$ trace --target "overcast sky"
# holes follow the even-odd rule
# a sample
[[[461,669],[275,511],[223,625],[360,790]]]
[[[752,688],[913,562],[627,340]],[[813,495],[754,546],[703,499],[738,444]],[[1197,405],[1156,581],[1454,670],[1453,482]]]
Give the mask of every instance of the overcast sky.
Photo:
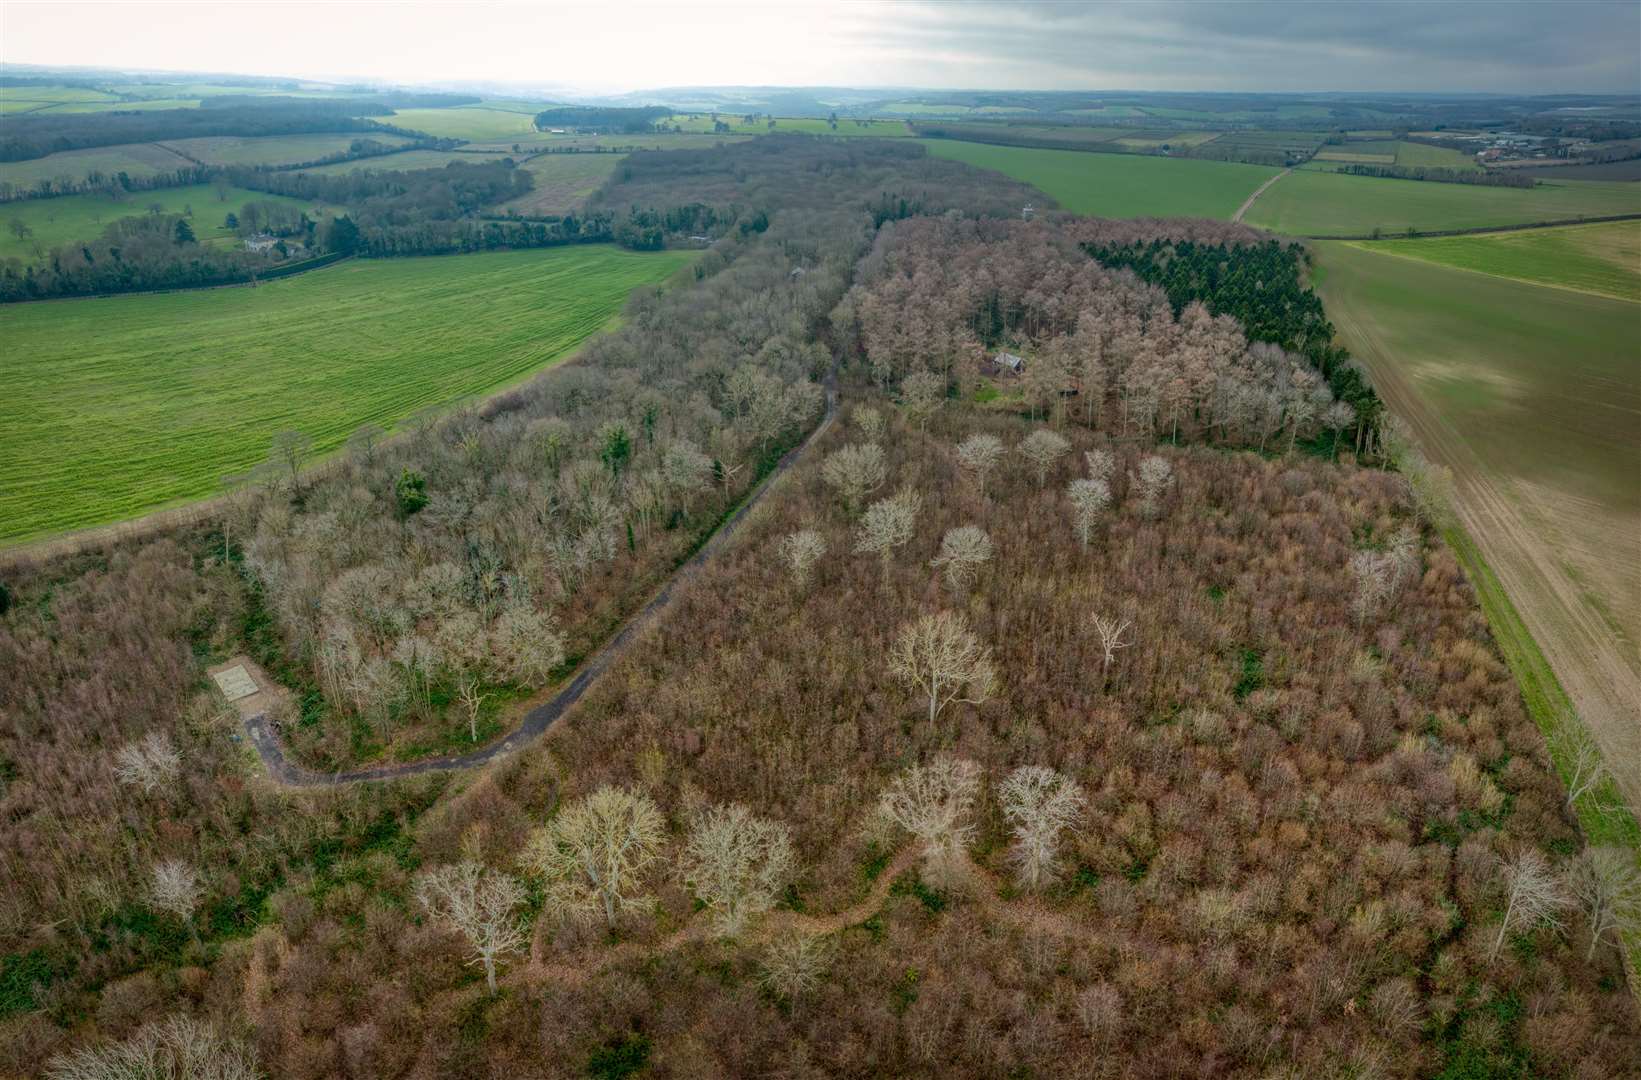
[[[1362,91],[1641,92],[1641,1],[1413,2],[896,3],[765,0],[746,4],[605,2],[597,4],[216,0],[191,3],[0,0],[0,58],[12,62],[425,82],[478,79],[604,91],[687,85],[819,85],[1031,89]]]

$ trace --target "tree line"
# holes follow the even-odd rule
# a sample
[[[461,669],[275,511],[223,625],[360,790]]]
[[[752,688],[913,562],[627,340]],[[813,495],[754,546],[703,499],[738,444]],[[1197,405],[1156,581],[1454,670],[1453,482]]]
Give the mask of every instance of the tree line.
[[[388,106],[304,98],[296,103],[277,106],[118,111],[79,114],[17,115],[9,117],[0,133],[0,161],[18,161],[37,158],[64,151],[103,146],[211,136],[244,136],[249,137],[332,132],[386,132],[414,137],[418,134],[368,117],[392,113]]]
[[[1338,171],[1351,175],[1405,180],[1517,188],[1531,188],[1537,185],[1536,180],[1515,170],[1501,169],[1458,169],[1438,167],[1365,164],[1360,163],[1346,163],[1339,166]]]
[[[644,107],[610,107],[557,106],[537,112],[534,118],[535,127],[539,130],[557,127],[580,130],[593,130],[631,134],[639,134],[651,131],[657,121],[671,114],[671,108],[654,106]]]

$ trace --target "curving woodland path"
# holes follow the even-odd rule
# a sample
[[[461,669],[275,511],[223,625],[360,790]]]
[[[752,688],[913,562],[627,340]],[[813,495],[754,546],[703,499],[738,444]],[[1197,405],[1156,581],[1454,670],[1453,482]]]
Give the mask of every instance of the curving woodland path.
[[[327,773],[309,769],[289,759],[265,711],[245,717],[245,733],[273,781],[287,786],[312,787],[394,779],[399,777],[480,766],[533,742],[580,699],[591,684],[662,614],[676,587],[690,578],[700,567],[726,546],[749,511],[760,502],[783,473],[830,428],[838,409],[835,377],[827,378],[826,405],[822,420],[804,440],[787,454],[689,560],[668,579],[644,607],[626,621],[618,633],[584,661],[571,680],[546,701],[527,712],[520,724],[503,738],[462,754],[344,772]]]

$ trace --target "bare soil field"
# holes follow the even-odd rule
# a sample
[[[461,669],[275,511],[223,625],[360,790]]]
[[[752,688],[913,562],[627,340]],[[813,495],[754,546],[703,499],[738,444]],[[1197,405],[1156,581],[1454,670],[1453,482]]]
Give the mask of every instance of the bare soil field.
[[[1494,571],[1606,756],[1632,806],[1641,801],[1641,477],[1641,376],[1634,358],[1641,307],[1626,302],[1414,263],[1337,244],[1321,244],[1319,286],[1342,338],[1370,370],[1381,396],[1410,426],[1429,459],[1452,470],[1458,518]]]

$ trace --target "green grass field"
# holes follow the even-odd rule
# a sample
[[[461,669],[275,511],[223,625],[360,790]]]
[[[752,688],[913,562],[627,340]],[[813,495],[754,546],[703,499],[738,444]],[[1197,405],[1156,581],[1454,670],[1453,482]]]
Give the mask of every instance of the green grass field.
[[[930,139],[925,143],[932,154],[1004,173],[1033,185],[1055,198],[1064,208],[1078,213],[1115,218],[1188,216],[1229,219],[1249,194],[1280,170],[1264,166],[1150,156],[1091,153],[1078,151],[1029,149]]]
[[[1435,167],[1474,171],[1480,169],[1473,156],[1462,151],[1449,148],[1413,142],[1404,140],[1399,143],[1396,152],[1396,163],[1401,166],[1420,167]]]
[[[47,250],[70,242],[94,240],[115,219],[146,214],[157,203],[168,214],[181,214],[192,208],[191,226],[200,242],[226,241],[234,234],[223,226],[225,215],[252,201],[269,201],[309,210],[308,204],[293,199],[232,187],[225,189],[226,200],[220,201],[214,188],[207,184],[134,193],[117,204],[101,194],[26,200],[0,206],[0,257],[33,261],[35,245]],[[10,227],[12,221],[22,221],[33,234],[20,240]]]
[[[1636,450],[1641,441],[1641,366],[1635,362],[1641,307],[1611,298],[1527,284],[1485,274],[1469,273],[1414,259],[1389,257],[1360,244],[1324,243],[1315,245],[1321,270],[1320,288],[1331,315],[1338,304],[1372,323],[1374,335],[1442,415],[1491,461],[1537,483],[1587,492],[1606,506],[1624,507],[1641,517],[1641,486],[1636,485]]]
[[[94,172],[110,175],[123,171],[132,177],[143,178],[192,166],[191,162],[172,152],[153,144],[125,144],[119,145],[61,152],[41,158],[0,164],[0,183],[9,183],[18,188],[32,188],[41,181],[61,179],[78,181]]]
[[[242,472],[265,457],[272,434],[292,428],[310,435],[319,451],[334,449],[362,422],[389,426],[420,410],[502,387],[564,357],[615,317],[632,288],[664,280],[694,257],[692,252],[636,253],[605,245],[555,249],[385,260],[359,260],[259,286],[116,298],[12,304],[0,309],[0,336],[7,361],[0,365],[0,392],[8,417],[0,469],[0,540],[12,541],[123,519],[176,502],[212,495],[221,477]]]
[[[1353,246],[1387,255],[1393,255],[1527,282],[1641,302],[1641,221],[1616,222],[1456,237],[1349,242]]]
[[[1423,231],[1510,225],[1641,212],[1641,185],[1621,182],[1577,181],[1548,182],[1531,189],[1507,188],[1352,176],[1328,172],[1298,170],[1269,187],[1244,217],[1246,223],[1289,235],[1310,236],[1369,235],[1376,228],[1389,235],[1412,228]]]
[[[365,139],[390,145],[401,145],[409,141],[401,136],[375,133],[343,132],[256,137],[225,136],[170,140],[158,144],[210,165],[283,165],[315,160],[333,154],[348,152],[350,145],[356,140]]]
[[[0,103],[24,102],[36,104],[56,103],[99,102],[115,100],[115,95],[99,90],[82,87],[39,85],[0,86]]]
[[[533,114],[506,109],[496,109],[479,106],[462,106],[451,108],[400,109],[386,120],[394,126],[422,132],[435,137],[483,141],[503,140],[533,132]]]
[[[579,209],[591,194],[604,183],[624,159],[625,155],[606,153],[576,153],[572,154],[544,154],[525,163],[523,167],[533,176],[534,188],[526,195],[502,204],[498,209],[526,215],[562,215]]]
[[[730,134],[755,135],[773,133],[791,133],[838,136],[908,137],[912,134],[903,121],[881,119],[857,120],[841,115],[834,130],[825,118],[775,118],[775,128],[770,128],[767,121],[761,118],[751,125],[744,123],[744,114],[719,113],[717,118],[731,127]],[[666,123],[678,125],[685,132],[714,133],[712,114],[706,113],[680,113],[667,118]]]

